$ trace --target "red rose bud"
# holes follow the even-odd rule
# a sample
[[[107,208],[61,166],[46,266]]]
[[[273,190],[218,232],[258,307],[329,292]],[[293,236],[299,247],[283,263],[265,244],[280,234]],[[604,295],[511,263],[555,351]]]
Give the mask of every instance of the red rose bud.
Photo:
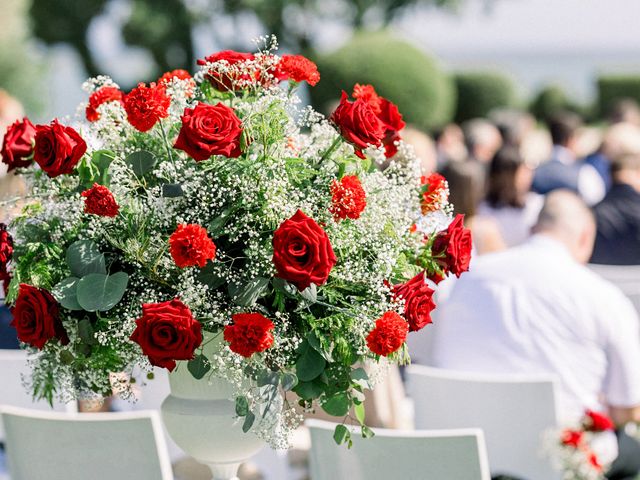
[[[226,91],[235,90],[241,88],[239,84],[240,80],[244,83],[259,79],[260,74],[257,70],[252,74],[243,71],[235,66],[244,62],[256,60],[254,54],[243,52],[238,52],[231,50],[224,50],[211,55],[197,61],[198,65],[205,65],[208,63],[212,63],[224,61],[227,65],[220,72],[210,71],[206,77],[213,87],[220,91]]]
[[[13,253],[13,240],[10,234],[7,229],[7,225],[3,223],[0,223],[0,275],[7,275],[7,264],[11,261]]]
[[[240,313],[232,315],[233,324],[225,326],[224,331],[224,339],[230,344],[229,347],[232,351],[241,355],[246,358],[250,357],[255,353],[264,351],[272,346],[274,338],[271,332],[274,328],[273,322],[259,313]]]
[[[303,291],[313,283],[317,285],[324,284],[337,260],[326,232],[312,219],[299,210],[294,216],[283,222],[274,233],[273,240],[273,262],[277,272],[277,276],[295,285],[299,291]]]
[[[148,87],[143,83],[139,83],[125,98],[124,105],[128,121],[133,127],[142,132],[150,130],[160,119],[168,117],[168,111],[170,104],[170,99],[166,94],[165,86],[152,83]]]
[[[380,97],[380,111],[378,117],[385,127],[385,135],[383,141],[385,148],[385,154],[386,158],[391,158],[397,153],[398,149],[395,143],[400,140],[399,131],[405,127],[405,123],[396,105],[385,98]]]
[[[587,431],[598,432],[609,430],[614,430],[615,426],[613,422],[610,417],[603,413],[599,413],[591,410],[587,410],[585,414],[584,426]]]
[[[296,82],[306,81],[309,85],[314,86],[319,82],[320,76],[316,64],[302,55],[283,55],[276,67],[276,71],[274,75],[278,80],[292,80]]]
[[[202,332],[201,325],[193,316],[189,308],[177,298],[170,301],[142,305],[142,316],[136,320],[136,328],[131,336],[131,340],[139,344],[144,354],[148,357],[151,364],[160,367],[173,371],[177,360],[191,360],[194,356],[194,352],[202,344]]]
[[[69,344],[69,339],[60,319],[58,303],[48,291],[22,283],[19,287],[19,291],[15,306],[12,311],[13,319],[10,325],[17,329],[18,340],[41,350],[49,340],[56,338],[64,345]]]
[[[577,430],[565,429],[562,433],[561,441],[563,445],[569,446],[577,449],[582,445],[583,441],[583,432]]]
[[[100,118],[100,114],[97,109],[101,105],[110,102],[118,102],[123,105],[124,94],[116,87],[112,86],[105,86],[100,88],[91,94],[85,111],[86,119],[90,122],[95,122]]]
[[[459,277],[463,272],[468,271],[471,257],[472,243],[471,231],[467,229],[463,226],[464,215],[458,214],[446,230],[438,233],[433,243],[432,252],[436,255],[445,255],[442,260],[445,264],[445,269]]]
[[[362,150],[371,145],[378,147],[382,145],[382,141],[385,137],[385,126],[380,120],[368,103],[358,98],[354,103],[349,101],[346,93],[343,91],[340,103],[331,116],[331,120],[338,128],[343,138],[354,146],[356,153],[360,158],[364,158]]]
[[[87,145],[74,128],[61,125],[56,119],[49,125],[36,125],[34,161],[52,178],[65,174],[71,173],[87,149]]]
[[[170,251],[171,255],[178,267],[183,268],[197,265],[200,267],[205,267],[207,261],[215,259],[216,251],[216,247],[214,243],[208,236],[207,230],[202,226],[195,224],[180,224],[174,233],[169,237]]]
[[[242,154],[240,143],[242,132],[242,123],[235,113],[233,109],[221,103],[210,105],[200,102],[193,108],[186,108],[182,117],[182,125],[177,139],[173,147],[184,151],[196,161],[206,160],[213,155],[223,155],[230,158],[236,158]]]
[[[354,175],[346,175],[340,181],[334,180],[330,188],[332,196],[332,204],[330,210],[336,220],[341,220],[348,218],[355,220],[359,218],[366,205],[366,194],[358,177]]]
[[[34,125],[25,116],[22,120],[17,120],[10,126],[6,130],[3,140],[2,149],[0,153],[2,160],[8,167],[8,171],[29,166],[32,162],[31,156],[34,149],[34,141],[36,129]]]
[[[434,290],[429,287],[425,282],[425,273],[421,272],[406,283],[395,285],[393,289],[394,298],[404,300],[405,303],[404,316],[408,322],[410,331],[418,331],[428,324],[432,323],[431,312],[437,307],[433,300]]]
[[[368,335],[366,339],[369,349],[377,355],[386,356],[396,351],[402,346],[406,339],[409,327],[407,322],[399,315],[395,312],[390,311],[383,314],[376,322],[375,327]]]
[[[107,187],[94,183],[92,188],[81,193],[81,197],[85,197],[85,205],[84,212],[90,214],[109,217],[113,217],[117,216],[119,210],[119,206],[114,199],[113,195]]]

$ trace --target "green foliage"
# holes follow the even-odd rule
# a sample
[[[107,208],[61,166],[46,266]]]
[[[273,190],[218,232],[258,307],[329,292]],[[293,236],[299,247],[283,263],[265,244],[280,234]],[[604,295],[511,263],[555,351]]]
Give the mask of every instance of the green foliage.
[[[310,346],[308,342],[303,342],[299,348],[299,355],[296,365],[296,369],[297,377],[302,381],[307,382],[315,379],[323,372],[326,365],[325,359],[314,349]]]
[[[203,378],[208,371],[210,371],[211,367],[210,363],[203,354],[197,354],[193,359],[188,362],[187,366],[189,371],[195,379],[199,379]]]
[[[457,106],[455,116],[457,123],[477,117],[485,117],[493,109],[500,107],[511,107],[515,105],[515,94],[513,82],[510,78],[498,72],[471,72],[459,73],[455,75],[455,84],[457,92]]]
[[[89,240],[78,240],[68,247],[66,254],[66,262],[73,276],[80,278],[91,273],[106,274],[105,258],[93,241]]]
[[[529,108],[530,112],[539,120],[543,120],[547,119],[561,111],[567,110],[569,103],[569,101],[565,92],[560,86],[552,85],[544,88],[539,91],[532,101]]]
[[[136,175],[136,176],[141,177],[147,173],[151,171],[157,162],[157,160],[154,155],[150,152],[144,150],[140,150],[132,153],[126,157],[125,161],[131,168]]]
[[[599,77],[597,81],[598,95],[598,110],[600,115],[606,114],[616,100],[628,98],[640,103],[640,75],[634,75],[628,74],[626,75],[603,75]]]
[[[80,306],[85,310],[90,312],[99,311],[107,311],[114,307],[122,298],[126,290],[129,276],[124,272],[118,272],[113,274],[108,275],[97,273],[91,273],[81,278],[77,283],[76,289],[77,301]]]
[[[356,83],[374,85],[378,93],[397,104],[406,122],[421,128],[432,128],[440,126],[451,120],[454,110],[455,92],[451,81],[447,75],[439,69],[435,62],[420,50],[405,41],[399,40],[384,32],[358,34],[342,48],[328,55],[323,55],[315,57],[321,74],[321,82],[309,90],[314,104],[322,110],[326,110],[330,103],[339,99],[341,89],[350,93]]]
[[[16,299],[20,283],[24,283],[48,290],[50,290],[61,278],[63,274],[61,266],[62,264],[63,250],[59,245],[51,243],[29,243],[17,248],[13,258],[19,258],[19,262],[14,262],[13,278],[10,284],[6,300],[8,304],[13,303]]]

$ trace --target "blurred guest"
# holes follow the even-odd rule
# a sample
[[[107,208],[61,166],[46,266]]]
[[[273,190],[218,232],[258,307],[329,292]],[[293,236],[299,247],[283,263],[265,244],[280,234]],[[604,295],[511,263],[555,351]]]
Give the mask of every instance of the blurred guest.
[[[484,169],[478,162],[452,162],[442,170],[442,174],[447,180],[450,192],[449,199],[454,206],[454,213],[465,214],[465,226],[471,230],[475,252],[480,255],[491,252],[502,250],[506,247],[499,230],[499,226],[492,218],[476,216],[478,206],[484,194]]]
[[[522,243],[528,238],[531,228],[535,223],[543,203],[543,196],[530,191],[533,175],[533,171],[524,161],[518,150],[514,147],[505,147],[498,151],[490,163],[489,168],[486,199],[478,208],[478,214],[482,217],[492,218],[497,222],[502,237],[508,248]]]
[[[491,160],[502,144],[502,139],[500,132],[496,126],[486,119],[477,118],[468,121],[462,124],[462,128],[469,158],[486,166]]]
[[[583,265],[590,257],[595,235],[595,222],[589,209],[574,193],[558,190],[547,197],[535,228],[535,235],[524,245],[479,259],[472,270],[458,280],[448,301],[441,306],[441,318],[434,330],[433,361],[437,367],[465,371],[500,374],[554,374],[559,378],[558,399],[559,416],[562,422],[577,420],[588,409],[603,411],[607,409],[617,425],[640,420],[640,322],[632,304],[617,287],[602,279]],[[624,444],[611,472],[632,471],[633,475],[640,470],[640,445],[620,431],[618,440]]]
[[[464,135],[462,130],[457,124],[448,124],[435,134],[438,170],[442,168],[450,162],[460,162],[466,160],[467,156],[467,150],[464,141]]]
[[[420,160],[422,174],[427,175],[437,170],[437,153],[434,142],[428,135],[421,131],[411,127],[407,127],[402,132],[402,139],[407,143],[413,146],[415,154]]]
[[[565,112],[553,117],[548,124],[553,143],[553,149],[551,159],[539,167],[535,173],[532,188],[536,193],[545,194],[557,189],[567,189],[578,193],[590,206],[603,199],[605,192],[604,182],[593,166],[579,161],[577,156],[578,146],[578,131],[582,123],[580,117],[573,113]]]
[[[532,132],[536,130],[536,119],[529,113],[513,109],[501,108],[493,110],[488,117],[498,129],[501,135],[503,145],[510,146],[521,147],[527,136]]]
[[[612,163],[612,171],[613,185],[604,200],[594,208],[597,224],[597,233],[594,251],[591,259],[592,263],[616,265],[640,265],[640,153],[619,155]]]
[[[629,123],[640,127],[640,108],[636,100],[629,98],[621,98],[613,102],[607,116],[610,124],[625,123]]]

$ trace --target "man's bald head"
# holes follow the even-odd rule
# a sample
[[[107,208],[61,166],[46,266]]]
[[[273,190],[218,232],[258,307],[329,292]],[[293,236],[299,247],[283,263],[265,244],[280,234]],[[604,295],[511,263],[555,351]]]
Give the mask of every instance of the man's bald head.
[[[548,235],[563,243],[569,250],[574,258],[581,263],[586,263],[591,256],[595,239],[596,227],[594,216],[585,203],[574,193],[564,190],[557,190],[547,195],[536,224],[533,228],[533,232]]]

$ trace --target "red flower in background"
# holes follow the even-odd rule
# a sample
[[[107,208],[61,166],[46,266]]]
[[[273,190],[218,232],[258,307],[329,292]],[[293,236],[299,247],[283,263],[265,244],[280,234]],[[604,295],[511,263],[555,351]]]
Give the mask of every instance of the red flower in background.
[[[585,414],[584,426],[587,431],[598,432],[609,430],[614,430],[615,426],[613,422],[610,417],[605,414],[596,412],[591,410],[587,410]]]
[[[84,213],[93,214],[101,216],[114,217],[118,215],[119,207],[114,198],[113,195],[107,187],[94,183],[91,189],[82,192],[81,196],[85,198],[85,204]]]
[[[313,283],[317,285],[324,284],[337,260],[326,232],[312,219],[299,210],[294,216],[284,221],[274,233],[273,238],[273,262],[277,272],[277,276],[295,285],[299,291],[303,291]]]
[[[186,92],[187,97],[192,97],[196,85],[195,81],[189,72],[185,70],[181,69],[177,69],[165,73],[158,79],[157,84],[159,85],[168,86],[171,81],[175,79],[188,81],[188,86]]]
[[[133,127],[142,132],[150,130],[160,119],[168,117],[168,111],[170,104],[170,99],[166,94],[166,90],[164,85],[157,85],[152,82],[148,88],[144,83],[139,83],[138,86],[125,96],[124,105],[128,121]]]
[[[226,66],[218,71],[209,71],[206,77],[213,87],[220,91],[227,91],[241,89],[242,87],[241,83],[244,83],[258,80],[260,75],[258,70],[251,72],[246,68],[239,68],[243,63],[255,60],[255,56],[251,53],[232,51],[234,50],[224,50],[208,56],[197,61],[198,65],[207,65],[205,64],[226,61]]]
[[[421,179],[421,193],[422,197],[421,204],[421,209],[423,214],[438,210],[441,208],[443,202],[448,199],[448,185],[445,178],[440,173],[433,173],[428,176],[423,176]]]
[[[354,175],[346,175],[340,181],[334,180],[330,188],[332,196],[332,205],[330,210],[336,220],[348,218],[355,220],[359,218],[366,205],[366,194],[358,177]]]
[[[471,257],[472,245],[471,231],[463,226],[464,215],[458,214],[446,230],[438,233],[434,241],[432,248],[433,255],[443,255],[443,258],[438,260],[444,263],[443,268],[459,277],[463,272],[468,271]]]
[[[177,139],[173,147],[182,150],[197,161],[205,160],[214,155],[223,155],[230,158],[236,158],[242,154],[240,143],[243,131],[242,122],[235,113],[233,109],[221,103],[211,105],[200,102],[193,108],[186,108],[182,117],[182,125]]]
[[[273,322],[259,313],[241,313],[232,315],[233,324],[225,326],[224,331],[224,337],[225,341],[229,342],[229,346],[232,351],[248,358],[255,353],[264,351],[273,345],[274,338],[271,332],[274,328]]]
[[[143,304],[142,309],[142,316],[136,320],[137,326],[131,336],[131,340],[139,344],[144,354],[148,357],[151,364],[156,366],[165,368],[172,372],[176,365],[176,360],[189,360],[193,358],[195,350],[202,344],[202,332],[201,325],[193,316],[189,308],[177,298],[173,300],[159,303]]]
[[[428,286],[425,282],[425,273],[421,272],[406,283],[400,284],[393,286],[393,293],[396,298],[400,298],[404,300],[405,304],[404,316],[409,324],[409,331],[418,331],[428,324],[432,323],[431,313],[436,307],[433,297],[435,291]]]
[[[0,223],[0,275],[7,275],[7,264],[11,261],[13,253],[13,240],[10,234],[7,229],[7,225],[3,223]]]
[[[10,325],[16,328],[18,337],[20,341],[40,349],[51,339],[56,338],[64,345],[69,344],[69,339],[60,319],[59,312],[59,305],[52,295],[46,290],[22,283],[19,287],[19,293],[12,311],[13,319]]]
[[[398,350],[406,340],[409,326],[407,322],[399,315],[395,312],[390,311],[383,314],[376,322],[375,327],[368,335],[366,339],[369,349],[377,355],[386,356]]]
[[[562,432],[561,440],[563,445],[566,445],[577,449],[582,445],[584,437],[583,432],[578,430],[567,429]]]
[[[38,125],[36,128],[34,158],[35,162],[52,178],[65,174],[70,174],[86,151],[87,145],[75,129],[60,124],[56,119],[49,125]]]
[[[296,82],[306,81],[309,85],[314,86],[320,81],[320,73],[318,72],[317,65],[312,61],[301,55],[283,55],[276,67],[276,70],[274,76],[279,80],[292,80]]]
[[[30,165],[32,161],[29,157],[33,154],[36,129],[29,119],[25,117],[21,120],[17,120],[10,126],[6,130],[3,140],[2,148],[0,154],[2,157],[2,162],[8,165],[8,171],[18,168],[26,167]]]
[[[123,100],[124,96],[122,92],[117,87],[109,86],[105,86],[100,88],[91,94],[85,111],[86,119],[91,122],[95,122],[100,118],[100,114],[97,109],[101,105],[108,102],[119,102],[120,104],[124,104]]]
[[[382,145],[382,141],[385,137],[385,126],[368,103],[362,99],[358,99],[353,102],[349,101],[347,94],[343,91],[339,106],[336,109],[331,116],[331,120],[338,128],[343,138],[354,146],[356,154],[361,158],[366,158],[361,151],[371,145],[378,147]]]
[[[216,247],[213,241],[209,238],[207,230],[202,226],[195,224],[180,224],[175,231],[169,238],[170,250],[171,255],[178,267],[183,268],[197,265],[200,267],[205,267],[207,261],[215,259]]]

